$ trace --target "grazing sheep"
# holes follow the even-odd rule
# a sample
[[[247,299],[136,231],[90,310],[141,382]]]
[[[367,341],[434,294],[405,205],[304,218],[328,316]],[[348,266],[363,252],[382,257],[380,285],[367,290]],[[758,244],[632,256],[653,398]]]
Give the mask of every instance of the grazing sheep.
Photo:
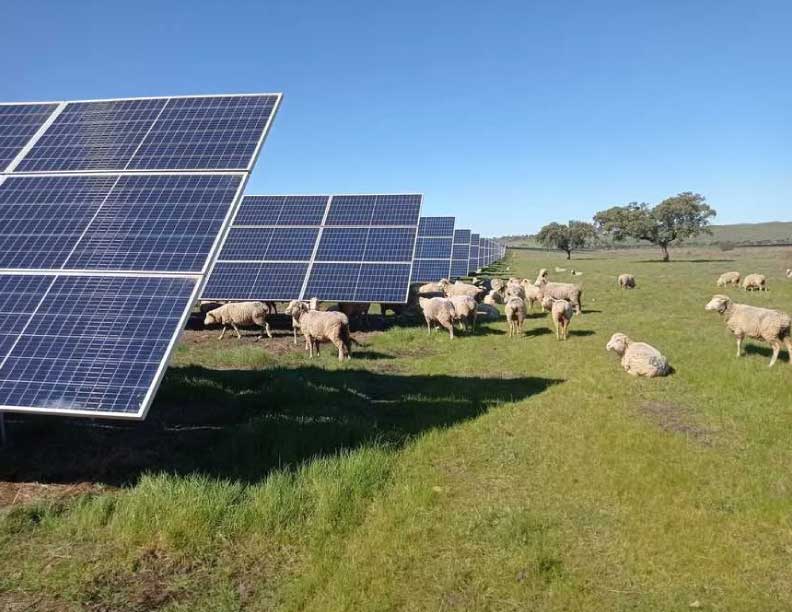
[[[744,278],[742,286],[745,291],[750,291],[754,290],[761,291],[767,291],[767,280],[765,276],[761,274],[749,274]]]
[[[719,277],[716,283],[718,287],[724,287],[728,285],[739,286],[741,279],[741,275],[738,271],[733,271],[724,273]]]
[[[573,276],[582,276],[583,274],[583,273],[578,271],[575,269],[571,269],[569,273]]]
[[[442,287],[446,297],[449,297],[457,295],[466,295],[471,297],[478,301],[482,298],[485,291],[479,287],[458,281],[452,284],[445,279],[439,283]]]
[[[618,284],[621,289],[631,289],[635,288],[636,284],[635,277],[631,274],[625,274],[627,273],[618,275]]]
[[[570,302],[575,309],[576,314],[580,315],[582,312],[582,289],[577,285],[566,283],[561,283],[549,282],[545,279],[540,279],[538,286],[542,289],[543,294],[558,299],[564,299]]]
[[[456,312],[452,301],[448,299],[439,297],[428,298],[420,297],[419,304],[427,324],[428,334],[431,335],[432,327],[432,323],[436,323],[449,331],[450,338],[454,339],[454,332],[453,323],[456,316]]]
[[[563,299],[559,300],[553,298],[549,296],[545,296],[542,300],[542,308],[550,312],[556,331],[557,340],[566,340],[568,337],[568,331],[569,325],[574,314],[573,308],[569,301]]]
[[[562,273],[567,271],[567,268],[555,267],[555,272],[558,273]]]
[[[715,311],[723,316],[727,327],[737,337],[737,357],[742,356],[742,343],[745,337],[767,341],[772,347],[773,353],[769,366],[774,366],[783,343],[789,352],[790,363],[792,363],[792,341],[790,337],[792,326],[792,320],[789,315],[781,311],[735,303],[728,297],[723,295],[715,295],[705,307],[706,311]]]
[[[536,287],[541,285],[542,281],[546,281],[548,274],[548,273],[547,269],[541,268],[543,269],[540,269],[535,282]]]
[[[285,312],[297,322],[305,338],[309,348],[310,358],[313,358],[314,350],[318,356],[320,341],[327,340],[333,343],[338,350],[338,360],[351,359],[351,338],[348,319],[343,313],[314,310],[309,310],[309,306],[303,302],[295,300],[289,303]]]
[[[505,308],[505,312],[506,318],[509,324],[509,337],[515,336],[518,332],[522,334],[522,328],[526,315],[525,301],[518,297],[511,297],[506,301]]]
[[[263,302],[237,302],[223,305],[207,312],[203,325],[221,324],[223,329],[219,339],[223,339],[228,325],[232,327],[238,339],[242,339],[238,329],[237,325],[262,327],[262,331],[257,340],[263,337],[264,332],[271,338],[270,326],[267,321],[268,309]]]
[[[494,289],[493,289],[484,297],[483,303],[491,305],[504,303],[504,299],[500,292]]]
[[[536,286],[529,280],[525,279],[522,286],[524,293],[526,303],[529,310],[533,311],[534,304],[537,304],[541,306],[541,302],[544,295],[542,289]]]
[[[453,304],[455,312],[454,320],[458,321],[461,329],[467,330],[475,328],[477,312],[477,303],[471,296],[453,296],[449,298]]]
[[[664,376],[672,372],[667,359],[655,348],[648,344],[641,342],[635,342],[623,333],[614,333],[606,346],[606,350],[615,352],[621,356],[621,364],[625,371],[631,375],[651,377]]]

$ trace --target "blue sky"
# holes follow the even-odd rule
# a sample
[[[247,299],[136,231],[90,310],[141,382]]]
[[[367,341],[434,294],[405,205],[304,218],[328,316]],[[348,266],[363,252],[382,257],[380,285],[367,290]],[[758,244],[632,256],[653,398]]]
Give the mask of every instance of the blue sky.
[[[792,3],[711,1],[601,2],[200,2],[31,2],[7,2],[0,41],[4,61],[0,100],[10,101],[230,92],[284,92],[283,104],[250,182],[248,193],[335,193],[422,191],[425,195],[424,214],[457,215],[457,225],[492,235],[533,232],[549,220],[589,219],[596,210],[634,200],[654,202],[685,189],[703,193],[719,212],[718,223],[792,219]]]

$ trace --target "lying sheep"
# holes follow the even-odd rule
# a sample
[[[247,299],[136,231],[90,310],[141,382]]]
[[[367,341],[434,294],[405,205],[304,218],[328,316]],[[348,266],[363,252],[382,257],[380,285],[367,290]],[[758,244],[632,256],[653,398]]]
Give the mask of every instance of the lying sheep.
[[[427,283],[420,286],[418,290],[418,294],[444,294],[443,285],[450,282],[446,279],[443,279],[437,283]]]
[[[475,329],[477,312],[477,303],[471,296],[452,296],[450,299],[454,307],[455,313],[454,320],[458,322],[461,329],[467,331],[470,329]]]
[[[484,297],[483,303],[491,305],[500,304],[504,303],[504,299],[500,292],[494,289],[493,289]]]
[[[445,279],[439,283],[442,287],[443,291],[447,297],[458,295],[466,295],[471,297],[478,301],[483,297],[484,291],[482,288],[458,281],[452,284]]]
[[[631,289],[635,288],[636,284],[635,277],[631,274],[625,274],[627,273],[618,275],[618,284],[621,289]]]
[[[551,313],[551,318],[555,326],[556,334],[558,340],[566,340],[568,337],[568,328],[574,313],[572,306],[568,300],[558,300],[546,295],[542,301],[542,307]]]
[[[555,267],[555,272],[558,273],[562,273],[567,271],[567,268]]]
[[[789,352],[790,363],[792,363],[792,341],[790,337],[792,326],[792,320],[789,315],[783,312],[776,310],[735,303],[728,297],[723,295],[715,295],[705,307],[706,311],[715,311],[722,315],[727,327],[737,337],[737,357],[742,356],[742,343],[745,337],[764,340],[772,346],[773,352],[769,367],[774,366],[783,343]]]
[[[667,359],[655,348],[648,344],[634,341],[624,334],[615,332],[606,346],[606,350],[615,352],[621,356],[621,365],[628,374],[635,376],[657,377],[669,374],[671,370]]]
[[[238,339],[242,339],[237,326],[261,326],[262,332],[256,340],[263,337],[264,332],[271,338],[270,326],[267,320],[268,310],[267,306],[261,302],[237,302],[223,305],[207,312],[203,325],[221,324],[223,328],[219,339],[223,339],[228,325],[232,327]]]
[[[792,279],[792,269],[787,269],[785,273],[786,278],[791,279]]]
[[[549,282],[545,279],[541,279],[538,285],[542,290],[543,294],[558,299],[564,299],[570,302],[578,315],[582,313],[582,289],[577,285],[566,283],[559,283]]]
[[[296,321],[305,338],[309,348],[310,358],[314,357],[314,351],[319,355],[319,342],[325,340],[332,342],[338,350],[338,360],[351,359],[351,346],[352,340],[350,335],[348,318],[342,312],[330,312],[315,310],[309,310],[309,305],[293,299],[288,305],[285,312]]]
[[[420,297],[419,304],[427,324],[428,334],[431,335],[432,327],[432,323],[436,323],[449,331],[450,338],[454,339],[454,332],[453,323],[456,317],[456,313],[453,302],[449,299],[438,297],[428,298]]]
[[[522,334],[522,328],[526,315],[526,310],[524,301],[518,297],[511,297],[506,301],[505,308],[505,312],[506,318],[509,324],[509,337],[515,336],[518,332]]]
[[[741,275],[738,271],[733,271],[724,273],[719,277],[716,283],[718,287],[724,287],[728,285],[739,286],[741,279]]]
[[[767,281],[765,276],[761,274],[749,274],[744,278],[742,286],[745,291],[750,291],[754,290],[761,291],[767,291]]]
[[[582,276],[583,274],[583,273],[578,271],[575,269],[571,269],[569,273],[573,276]]]

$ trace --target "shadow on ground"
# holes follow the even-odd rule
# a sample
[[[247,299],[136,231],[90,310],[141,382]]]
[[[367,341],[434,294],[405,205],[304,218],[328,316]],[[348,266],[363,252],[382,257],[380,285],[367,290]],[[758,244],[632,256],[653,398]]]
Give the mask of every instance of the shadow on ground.
[[[97,482],[113,485],[133,484],[145,472],[199,473],[257,483],[273,468],[296,465],[308,459],[377,442],[398,445],[427,430],[446,427],[478,416],[499,403],[522,400],[564,381],[531,377],[495,380],[477,377],[394,375],[349,368],[330,370],[312,367],[217,371],[194,366],[169,369],[145,423],[7,415],[12,444],[0,453],[0,481],[56,483]]]

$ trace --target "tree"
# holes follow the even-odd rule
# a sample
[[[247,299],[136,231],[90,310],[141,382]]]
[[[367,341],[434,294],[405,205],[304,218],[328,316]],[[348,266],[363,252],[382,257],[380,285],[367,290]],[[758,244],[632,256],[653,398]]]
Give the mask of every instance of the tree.
[[[566,226],[555,222],[544,226],[536,236],[536,240],[541,244],[548,248],[555,248],[564,251],[567,255],[567,259],[571,259],[571,255],[573,251],[583,248],[594,240],[595,236],[594,226],[590,223],[578,221],[570,221]]]
[[[630,238],[647,241],[660,247],[665,262],[669,261],[670,257],[668,247],[677,242],[702,233],[711,233],[708,227],[710,218],[716,216],[716,211],[707,204],[704,196],[690,192],[684,192],[668,198],[653,208],[645,203],[633,202],[624,206],[617,206],[597,213],[594,218],[596,228],[617,242]]]

